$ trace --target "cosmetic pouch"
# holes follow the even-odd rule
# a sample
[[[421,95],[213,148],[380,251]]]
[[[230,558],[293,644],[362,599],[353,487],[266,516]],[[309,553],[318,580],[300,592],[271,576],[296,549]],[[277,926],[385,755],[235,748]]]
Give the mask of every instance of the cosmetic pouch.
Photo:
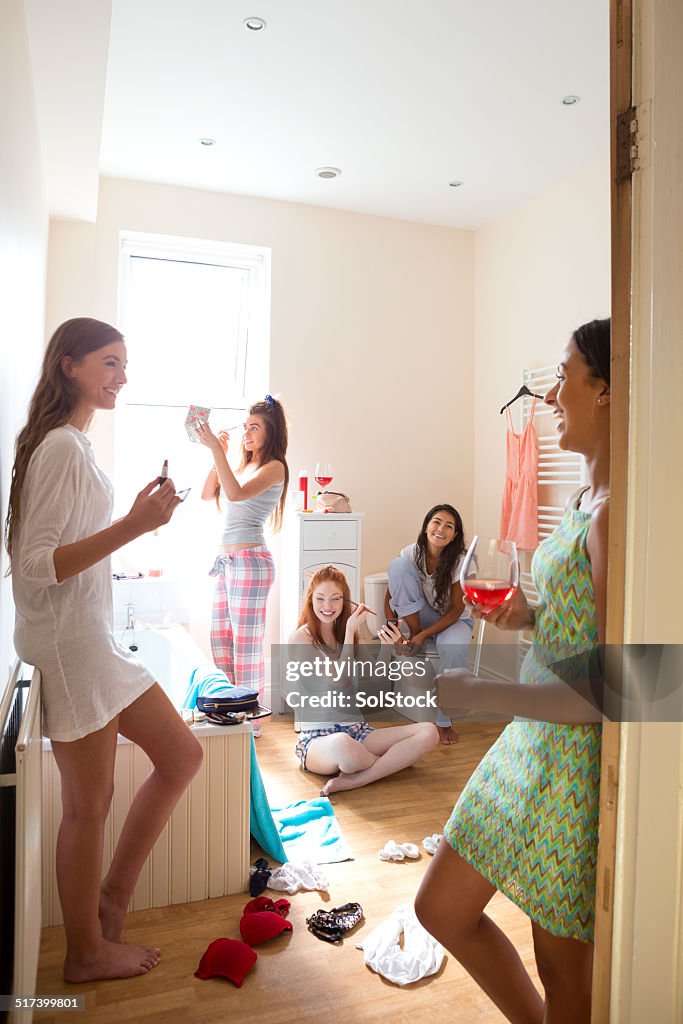
[[[197,709],[207,714],[212,713],[218,713],[231,714],[243,712],[249,715],[259,713],[258,692],[246,687],[235,686],[204,696],[198,696],[196,704]]]
[[[352,513],[352,508],[348,496],[340,492],[323,491],[318,494],[315,501],[315,509],[320,512],[341,513]]]

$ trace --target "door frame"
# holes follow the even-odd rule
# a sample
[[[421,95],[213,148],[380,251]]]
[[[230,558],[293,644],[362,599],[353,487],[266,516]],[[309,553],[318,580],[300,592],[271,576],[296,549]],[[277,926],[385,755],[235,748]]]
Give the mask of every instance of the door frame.
[[[631,390],[632,259],[632,178],[624,166],[623,148],[630,143],[624,136],[624,124],[628,124],[632,100],[632,64],[633,44],[631,0],[610,0],[610,159],[611,181],[611,407],[610,520],[607,595],[607,644],[620,644],[624,642],[627,530],[630,396]],[[595,922],[595,951],[593,973],[592,1023],[603,1024],[610,1020],[614,897],[618,818],[618,792],[621,728],[619,723],[605,721],[602,733],[599,839],[596,885]]]

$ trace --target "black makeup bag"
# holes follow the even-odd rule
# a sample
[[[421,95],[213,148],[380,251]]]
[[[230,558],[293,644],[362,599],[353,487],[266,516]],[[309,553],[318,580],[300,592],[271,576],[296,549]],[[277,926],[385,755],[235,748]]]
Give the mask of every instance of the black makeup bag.
[[[207,714],[211,713],[230,714],[241,712],[251,715],[259,713],[258,692],[246,687],[235,686],[206,696],[198,696],[196,704],[197,709]]]

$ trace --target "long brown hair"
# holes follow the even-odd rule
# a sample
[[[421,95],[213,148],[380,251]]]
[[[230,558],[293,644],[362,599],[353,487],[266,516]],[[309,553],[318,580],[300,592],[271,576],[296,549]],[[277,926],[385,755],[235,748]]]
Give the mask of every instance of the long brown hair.
[[[449,610],[452,581],[452,574],[458,559],[467,551],[464,536],[463,523],[459,513],[451,504],[443,503],[435,506],[428,511],[424,519],[416,544],[416,567],[423,580],[427,574],[427,528],[432,518],[439,512],[445,512],[453,518],[455,526],[454,539],[441,551],[434,574],[434,590],[436,609],[444,614]]]
[[[263,418],[266,431],[266,438],[264,446],[261,450],[259,466],[263,466],[274,460],[280,461],[284,466],[285,474],[283,492],[270,518],[271,529],[276,533],[281,529],[289,480],[289,472],[286,456],[288,441],[288,432],[287,423],[283,407],[280,401],[267,394],[265,399],[254,403],[248,410],[248,416],[257,415]],[[241,473],[253,459],[254,454],[243,447],[237,472]]]
[[[75,410],[79,397],[79,387],[62,371],[61,362],[67,356],[77,363],[90,353],[112,343],[124,340],[122,334],[109,324],[90,318],[72,318],[58,327],[49,342],[44,355],[40,376],[29,406],[27,422],[17,436],[7,515],[5,522],[5,543],[10,559],[21,519],[21,493],[29,462],[34,452],[50,431],[67,423]]]
[[[350,588],[345,576],[341,571],[332,565],[328,565],[314,573],[310,580],[297,627],[306,626],[315,643],[320,647],[324,646],[321,630],[321,624],[313,609],[313,593],[317,587],[326,582],[331,582],[338,586],[344,598],[342,614],[333,622],[333,631],[335,639],[339,644],[344,642],[347,621],[352,611]]]

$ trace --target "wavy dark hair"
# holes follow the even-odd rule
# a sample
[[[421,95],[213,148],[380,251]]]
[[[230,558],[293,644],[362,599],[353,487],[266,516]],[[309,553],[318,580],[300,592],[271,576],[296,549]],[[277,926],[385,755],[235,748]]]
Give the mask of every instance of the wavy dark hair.
[[[274,533],[281,529],[289,481],[289,470],[286,458],[288,443],[288,427],[282,403],[268,394],[265,399],[252,404],[248,410],[248,416],[257,415],[263,419],[266,430],[266,440],[260,456],[261,467],[274,460],[279,461],[283,464],[285,472],[283,492],[270,518],[270,525]],[[237,473],[242,472],[255,456],[243,447]],[[219,487],[215,494],[219,495]]]
[[[439,512],[446,512],[452,517],[455,523],[455,535],[453,539],[442,551],[438,561],[434,575],[434,584],[436,607],[443,615],[449,610],[452,581],[452,574],[458,560],[467,550],[465,542],[463,524],[459,513],[451,504],[443,503],[435,506],[429,510],[425,517],[416,542],[416,566],[419,573],[423,578],[428,575],[427,570],[427,527],[432,518]]]
[[[605,319],[595,319],[577,328],[573,333],[572,337],[578,349],[588,366],[592,376],[602,380],[609,385],[611,369],[611,321],[609,317]]]
[[[65,322],[54,332],[45,351],[39,379],[31,400],[26,424],[17,435],[4,537],[11,564],[12,552],[21,520],[21,493],[30,459],[49,431],[68,423],[78,403],[79,390],[74,381],[65,374],[61,364],[65,356],[77,363],[90,353],[110,344],[124,340],[120,332],[109,324],[90,318],[74,318]]]
[[[299,619],[297,627],[306,626],[317,646],[324,648],[324,642],[322,638],[320,621],[313,610],[313,594],[316,588],[325,582],[331,582],[337,585],[343,594],[343,610],[333,624],[334,637],[338,644],[343,644],[345,635],[347,621],[351,614],[352,610],[351,598],[349,585],[344,573],[334,566],[329,565],[314,573],[309,582]]]

